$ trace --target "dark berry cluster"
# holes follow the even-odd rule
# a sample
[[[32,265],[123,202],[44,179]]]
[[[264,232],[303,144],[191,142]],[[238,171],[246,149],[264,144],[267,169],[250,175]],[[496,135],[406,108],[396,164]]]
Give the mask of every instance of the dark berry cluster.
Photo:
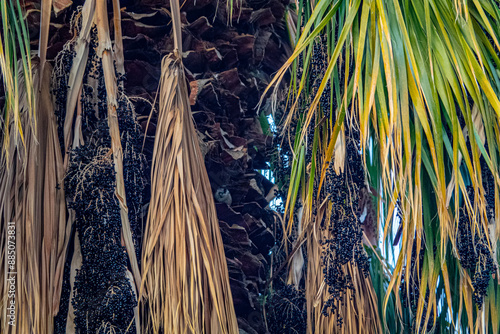
[[[283,285],[283,286],[272,292],[269,300],[266,304],[266,315],[269,332],[273,334],[306,333],[307,325],[307,313],[305,293],[304,290],[298,290],[292,285]]]
[[[105,324],[111,324],[122,332],[127,333],[126,329],[133,319],[133,308],[136,304],[135,297],[129,281],[126,276],[127,264],[127,255],[125,249],[121,244],[121,228],[120,209],[115,194],[115,172],[110,150],[110,144],[103,132],[109,131],[106,126],[100,125],[95,133],[96,141],[90,141],[83,146],[77,148],[72,151],[65,187],[67,191],[68,205],[75,213],[75,223],[80,243],[82,258],[82,265],[77,271],[74,288],[74,296],[71,302],[75,310],[75,325],[78,332],[85,333],[96,333]],[[110,289],[117,292],[113,303],[105,303],[105,297]],[[103,120],[101,124],[107,121]]]
[[[84,74],[83,87],[80,98],[82,109],[82,131],[84,145],[75,148],[71,151],[65,186],[69,209],[74,211],[76,235],[79,239],[83,263],[76,273],[73,297],[71,301],[75,314],[75,327],[77,333],[135,333],[134,309],[137,305],[137,299],[127,274],[128,266],[128,256],[121,240],[121,223],[120,208],[116,195],[116,177],[108,123],[108,106],[101,59],[96,55],[97,39],[96,27],[92,30],[89,55]],[[120,130],[123,155],[123,169],[128,211],[137,257],[140,255],[140,237],[142,233],[142,216],[143,194],[145,183],[144,169],[145,159],[141,151],[140,131],[132,105],[124,95],[123,84],[119,84],[117,112]],[[64,291],[61,300],[62,309],[66,314],[69,296]],[[65,326],[65,317],[55,324],[62,331]]]
[[[485,192],[486,212],[487,217],[488,221],[494,218],[495,212],[495,182],[494,177],[485,160],[482,156],[480,160],[481,166],[482,184]],[[486,148],[487,150],[487,146],[485,144]]]
[[[321,82],[323,79],[328,63],[328,59],[327,46],[323,39],[319,39],[313,46],[311,61],[309,78],[312,92],[314,94],[317,92]]]
[[[95,124],[98,124],[98,116],[96,112],[97,105],[96,100],[96,83],[101,92],[101,94],[97,100],[101,102],[105,95],[105,90],[103,95],[104,84],[104,80],[102,72],[102,67],[96,51],[97,47],[97,30],[94,26],[91,31],[91,37],[89,47],[88,60],[85,69],[82,86],[82,93],[80,99],[82,106],[82,110],[86,111],[82,114],[82,132],[87,136],[91,134]]]
[[[73,59],[76,54],[73,48],[73,44],[69,41],[64,47],[62,51],[59,52],[55,59],[55,66],[52,73],[51,84],[51,93],[53,97],[55,114],[58,125],[58,135],[61,151],[64,157],[65,153],[64,144],[64,122],[66,114],[66,109],[68,89],[70,88],[68,85],[69,75],[73,63]]]
[[[141,240],[143,232],[142,215],[142,207],[146,182],[144,166],[147,164],[145,156],[142,152],[142,148],[141,131],[136,119],[136,116],[131,103],[123,93],[120,87],[119,94],[118,109],[117,111],[122,144],[123,156],[123,169],[129,220],[130,224],[138,262],[140,265],[141,253]]]
[[[311,79],[314,97],[315,96],[321,82],[324,78],[329,62],[328,49],[328,44],[326,34],[323,34],[318,43],[315,44],[313,48],[313,55],[311,65]],[[320,106],[324,116],[328,118],[332,109],[334,112],[337,105],[335,94],[332,97],[331,80],[328,80],[320,97]]]
[[[481,309],[484,297],[487,295],[487,290],[490,280],[492,276],[496,270],[496,266],[493,259],[490,251],[485,241],[483,240],[478,242],[476,247],[478,255],[478,260],[477,265],[475,269],[472,281],[472,285],[474,289],[473,298],[478,307]]]
[[[299,104],[302,108],[298,114],[303,116],[307,114],[310,104],[318,92],[321,83],[323,79],[328,66],[329,59],[328,54],[328,45],[325,33],[320,37],[318,37],[312,47],[312,52],[311,61],[308,68],[309,74],[308,78],[309,82],[308,90],[308,94],[300,97]],[[322,112],[319,117],[321,119],[328,118],[332,107],[331,100],[331,85],[329,80],[320,96],[319,106]],[[306,164],[312,162],[312,157],[315,131],[318,131],[317,123],[313,120],[309,125],[306,132],[306,153],[305,158]],[[317,209],[313,203],[313,211],[315,214]],[[314,189],[317,194],[317,187]]]
[[[484,230],[483,225],[479,222],[475,223],[472,218],[468,216],[465,209],[461,207],[458,225],[458,229],[456,239],[458,254],[460,257],[460,262],[463,268],[468,269],[472,278],[472,284],[474,292],[473,297],[476,304],[481,309],[483,300],[486,295],[488,286],[493,273],[497,270],[488,244],[487,234]],[[468,187],[468,196],[472,201],[474,197],[474,191],[472,187]]]
[[[348,136],[346,151],[346,167],[344,172],[337,175],[331,166],[327,172],[325,188],[332,203],[332,209],[328,226],[330,238],[323,240],[324,249],[322,257],[323,271],[330,295],[330,299],[325,304],[322,311],[325,316],[330,312],[339,312],[338,304],[343,302],[348,289],[353,290],[352,277],[345,272],[345,265],[350,262],[356,265],[366,277],[369,273],[369,261],[362,244],[362,225],[357,214],[358,209],[359,191],[364,185],[364,177],[361,156],[357,143],[353,138]],[[338,326],[343,324],[342,314],[337,313]]]
[[[476,265],[477,259],[477,255],[475,249],[471,226],[469,218],[465,210],[460,208],[460,214],[458,224],[458,231],[456,239],[456,243],[457,247],[461,265],[464,269],[474,270]]]

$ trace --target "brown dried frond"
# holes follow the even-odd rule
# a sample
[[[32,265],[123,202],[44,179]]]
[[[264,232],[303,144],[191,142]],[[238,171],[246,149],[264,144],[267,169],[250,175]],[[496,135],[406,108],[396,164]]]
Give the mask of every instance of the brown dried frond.
[[[160,97],[160,107],[153,155],[151,188],[152,193],[144,239],[142,265],[142,276],[141,293],[145,307],[146,332],[158,333],[162,329],[164,333],[238,333],[238,328],[229,283],[228,271],[211,189],[192,119],[184,70],[179,58],[175,54],[163,58]]]

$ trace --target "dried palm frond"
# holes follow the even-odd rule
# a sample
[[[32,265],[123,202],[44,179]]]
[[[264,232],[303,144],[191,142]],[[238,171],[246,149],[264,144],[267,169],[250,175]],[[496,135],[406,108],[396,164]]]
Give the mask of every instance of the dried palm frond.
[[[3,265],[5,278],[12,272],[17,272],[16,294],[12,295],[3,283],[0,292],[2,304],[5,310],[14,300],[16,317],[15,326],[10,326],[6,310],[1,314],[2,332],[11,333],[35,332],[40,334],[53,332],[53,316],[57,311],[57,301],[52,294],[57,290],[56,277],[57,257],[61,257],[66,236],[65,229],[65,217],[66,209],[63,189],[56,187],[63,179],[62,161],[50,91],[50,66],[45,66],[45,59],[48,30],[47,15],[50,21],[50,6],[44,1],[44,12],[42,16],[42,30],[39,53],[41,61],[32,68],[29,47],[29,38],[19,2],[6,1],[1,4],[4,38],[1,42],[0,58],[7,99],[5,109],[5,128],[3,132],[3,142],[9,149],[2,152],[2,172],[1,179],[3,203],[0,231],[8,234],[8,221],[14,222],[16,229],[16,241],[17,255],[15,259],[17,271]],[[0,247],[6,256],[2,258],[3,264],[8,264],[9,239],[1,238],[6,241],[1,243]],[[20,62],[16,61],[16,45],[20,46]],[[24,147],[18,145],[19,137]]]
[[[16,246],[17,250],[16,265],[17,271],[16,277],[17,281],[15,298],[17,322],[17,326],[2,327],[4,333],[15,333],[34,332],[43,334],[53,332],[53,317],[57,310],[58,299],[54,301],[54,293],[57,289],[56,278],[57,261],[63,254],[63,246],[67,237],[66,230],[66,208],[63,189],[58,187],[63,178],[62,162],[51,98],[49,81],[51,68],[47,64],[41,90],[35,94],[37,125],[37,138],[30,125],[26,94],[21,93],[20,109],[22,118],[22,127],[26,126],[26,149],[16,146],[11,141],[9,156],[16,159],[6,160],[6,154],[2,156],[2,172],[0,176],[2,201],[3,205],[0,211],[1,233],[4,237],[0,246],[3,254],[7,255],[9,242],[4,233],[9,233],[8,222],[13,222],[16,227]],[[2,284],[0,291],[2,305],[7,307],[12,299],[6,296],[6,285]],[[3,268],[7,268],[2,273],[6,279],[10,272],[16,272],[7,267],[9,258],[5,256],[0,260]],[[39,63],[34,63],[33,79],[39,80]],[[1,313],[2,326],[8,325],[6,312]],[[22,79],[19,83],[20,92],[24,91]],[[15,122],[11,121],[10,127],[16,128]]]
[[[42,218],[41,203],[43,188],[43,178],[39,177],[38,173],[43,166],[40,163],[40,153],[34,129],[30,124],[32,120],[28,97],[30,92],[25,90],[24,76],[19,72],[19,79],[16,83],[19,99],[17,107],[10,105],[6,112],[13,113],[13,108],[18,108],[19,120],[10,118],[9,125],[12,134],[20,128],[24,129],[24,147],[16,145],[15,141],[10,141],[8,151],[2,154],[0,161],[0,194],[2,201],[0,208],[0,273],[1,284],[0,289],[0,326],[2,333],[44,333],[47,316],[44,312],[41,296],[41,287],[40,276],[41,268],[40,257],[42,245]],[[37,79],[39,71],[34,71],[33,77]],[[17,66],[18,71],[22,71],[22,66]],[[12,285],[6,279],[12,279]],[[8,308],[13,307],[12,312]]]
[[[146,331],[156,333],[238,333],[238,328],[229,283],[228,272],[212,193],[191,114],[189,99],[184,71],[179,55],[175,53],[164,58],[162,64],[162,75],[160,85],[160,106],[153,154],[151,187],[152,193],[144,239],[142,265],[142,290],[147,300],[145,310]]]
[[[46,62],[46,58],[48,42],[49,35],[50,19],[51,10],[52,4],[52,0],[41,0],[41,12],[39,46],[38,55],[40,59],[40,68],[41,74],[39,82],[39,92],[42,88],[41,83],[44,82],[44,78],[45,72],[44,70]]]
[[[62,273],[66,252],[65,246],[69,238],[69,230],[66,223],[66,203],[63,183],[64,173],[63,162],[57,130],[57,124],[50,92],[50,75],[52,68],[47,64],[44,69],[45,73],[41,85],[39,111],[40,135],[39,139],[40,145],[40,160],[44,165],[39,172],[39,178],[44,181],[42,198],[43,224],[42,275],[42,299],[45,303],[44,316],[47,320],[46,333],[53,333],[53,318],[58,312],[61,288],[60,279]]]
[[[174,53],[163,58],[162,65],[162,74],[160,84],[160,106],[152,161],[151,198],[143,244],[141,298],[146,298],[144,326],[147,332],[182,333],[237,333],[238,327],[229,282],[228,271],[211,188],[192,118],[185,74],[180,55],[182,51],[180,10],[177,0],[171,0],[174,42]]]
[[[58,126],[51,91],[51,84],[52,66],[46,63],[46,59],[52,0],[41,0],[41,18],[38,57],[40,71],[37,94],[37,108],[39,123],[39,161],[42,167],[38,171],[39,180],[44,180],[42,198],[43,224],[43,238],[41,254],[42,262],[41,280],[42,288],[43,313],[42,318],[47,322],[43,329],[48,333],[52,333],[54,329],[54,316],[58,313],[61,293],[63,269],[66,256],[66,247],[69,240],[71,224],[66,223],[67,214],[64,187],[62,186],[65,171],[58,133]]]

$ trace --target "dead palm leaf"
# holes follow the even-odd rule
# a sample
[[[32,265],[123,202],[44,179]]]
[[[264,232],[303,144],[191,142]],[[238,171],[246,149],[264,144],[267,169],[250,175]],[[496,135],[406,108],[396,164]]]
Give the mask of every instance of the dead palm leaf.
[[[180,19],[178,3],[174,0],[172,4],[175,43],[176,47],[175,53],[163,58],[160,88],[160,107],[153,155],[151,188],[152,192],[144,238],[142,266],[143,279],[141,289],[145,305],[145,327],[147,332],[182,333],[238,333],[238,328],[229,283],[228,272],[212,193],[191,114],[189,98],[184,70],[180,58]]]
[[[10,141],[8,151],[2,154],[0,162],[0,178],[2,202],[0,213],[1,256],[0,263],[1,268],[0,277],[2,284],[0,288],[0,305],[2,309],[0,316],[0,324],[3,333],[25,333],[32,332],[43,333],[46,326],[40,287],[41,268],[40,257],[42,245],[42,221],[41,202],[43,187],[43,178],[39,177],[38,173],[41,167],[40,160],[40,149],[33,128],[30,124],[32,120],[28,96],[30,92],[25,90],[24,76],[19,72],[18,90],[20,99],[18,103],[19,120],[12,119],[8,125],[13,135],[21,125],[24,130],[24,147],[16,145],[14,141]],[[10,317],[11,313],[6,309],[12,302],[14,306],[14,318]],[[9,232],[9,222],[13,222],[15,233]],[[15,284],[11,286],[8,282],[7,278],[14,278]],[[35,83],[38,78],[38,71],[34,70]],[[8,251],[15,251],[15,258],[13,254]],[[12,113],[12,108],[6,111]],[[14,325],[10,325],[10,320]]]

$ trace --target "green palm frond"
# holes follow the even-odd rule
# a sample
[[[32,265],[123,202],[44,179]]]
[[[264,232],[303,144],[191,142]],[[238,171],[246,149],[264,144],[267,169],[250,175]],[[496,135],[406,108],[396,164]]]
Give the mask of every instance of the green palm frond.
[[[384,204],[379,219],[384,222],[383,236],[387,244],[393,245],[393,222],[400,221],[401,236],[398,245],[401,249],[395,263],[390,280],[385,288],[388,293],[401,290],[401,294],[386,293],[382,308],[387,311],[393,297],[401,318],[406,311],[414,331],[437,326],[475,328],[488,325],[482,312],[487,312],[493,323],[497,323],[498,305],[492,286],[493,263],[498,263],[494,246],[500,234],[499,214],[500,210],[499,146],[500,142],[500,56],[500,11],[497,0],[402,1],[360,0],[344,1],[321,0],[313,3],[301,3],[299,13],[305,22],[292,55],[276,75],[268,88],[276,93],[280,82],[291,72],[288,104],[283,120],[283,131],[292,138],[293,160],[286,204],[286,212],[291,232],[297,200],[305,203],[306,216],[313,217],[313,208],[324,192],[329,166],[343,159],[340,138],[348,131],[358,131],[368,183],[377,189]],[[319,78],[311,78],[315,52],[319,46],[327,48],[329,58]],[[472,248],[473,264],[467,264],[465,240],[467,234]],[[485,288],[492,292],[483,304]],[[406,300],[415,303],[405,308],[401,303]],[[397,211],[402,220],[393,220]],[[440,316],[449,312],[451,316],[446,319]],[[416,290],[416,300],[409,295]],[[303,72],[295,71],[302,66]]]
[[[7,154],[10,143],[10,140],[14,140],[15,145],[22,144],[25,148],[25,138],[21,118],[21,111],[20,102],[22,99],[18,84],[21,74],[24,78],[26,98],[29,116],[29,123],[35,130],[34,103],[34,93],[30,49],[30,40],[28,31],[19,0],[7,0],[1,2],[0,7],[1,26],[0,33],[0,68],[5,94],[5,104],[2,118],[0,125],[2,146],[3,154]],[[14,122],[16,131],[13,135],[9,133],[9,126],[10,122]]]

